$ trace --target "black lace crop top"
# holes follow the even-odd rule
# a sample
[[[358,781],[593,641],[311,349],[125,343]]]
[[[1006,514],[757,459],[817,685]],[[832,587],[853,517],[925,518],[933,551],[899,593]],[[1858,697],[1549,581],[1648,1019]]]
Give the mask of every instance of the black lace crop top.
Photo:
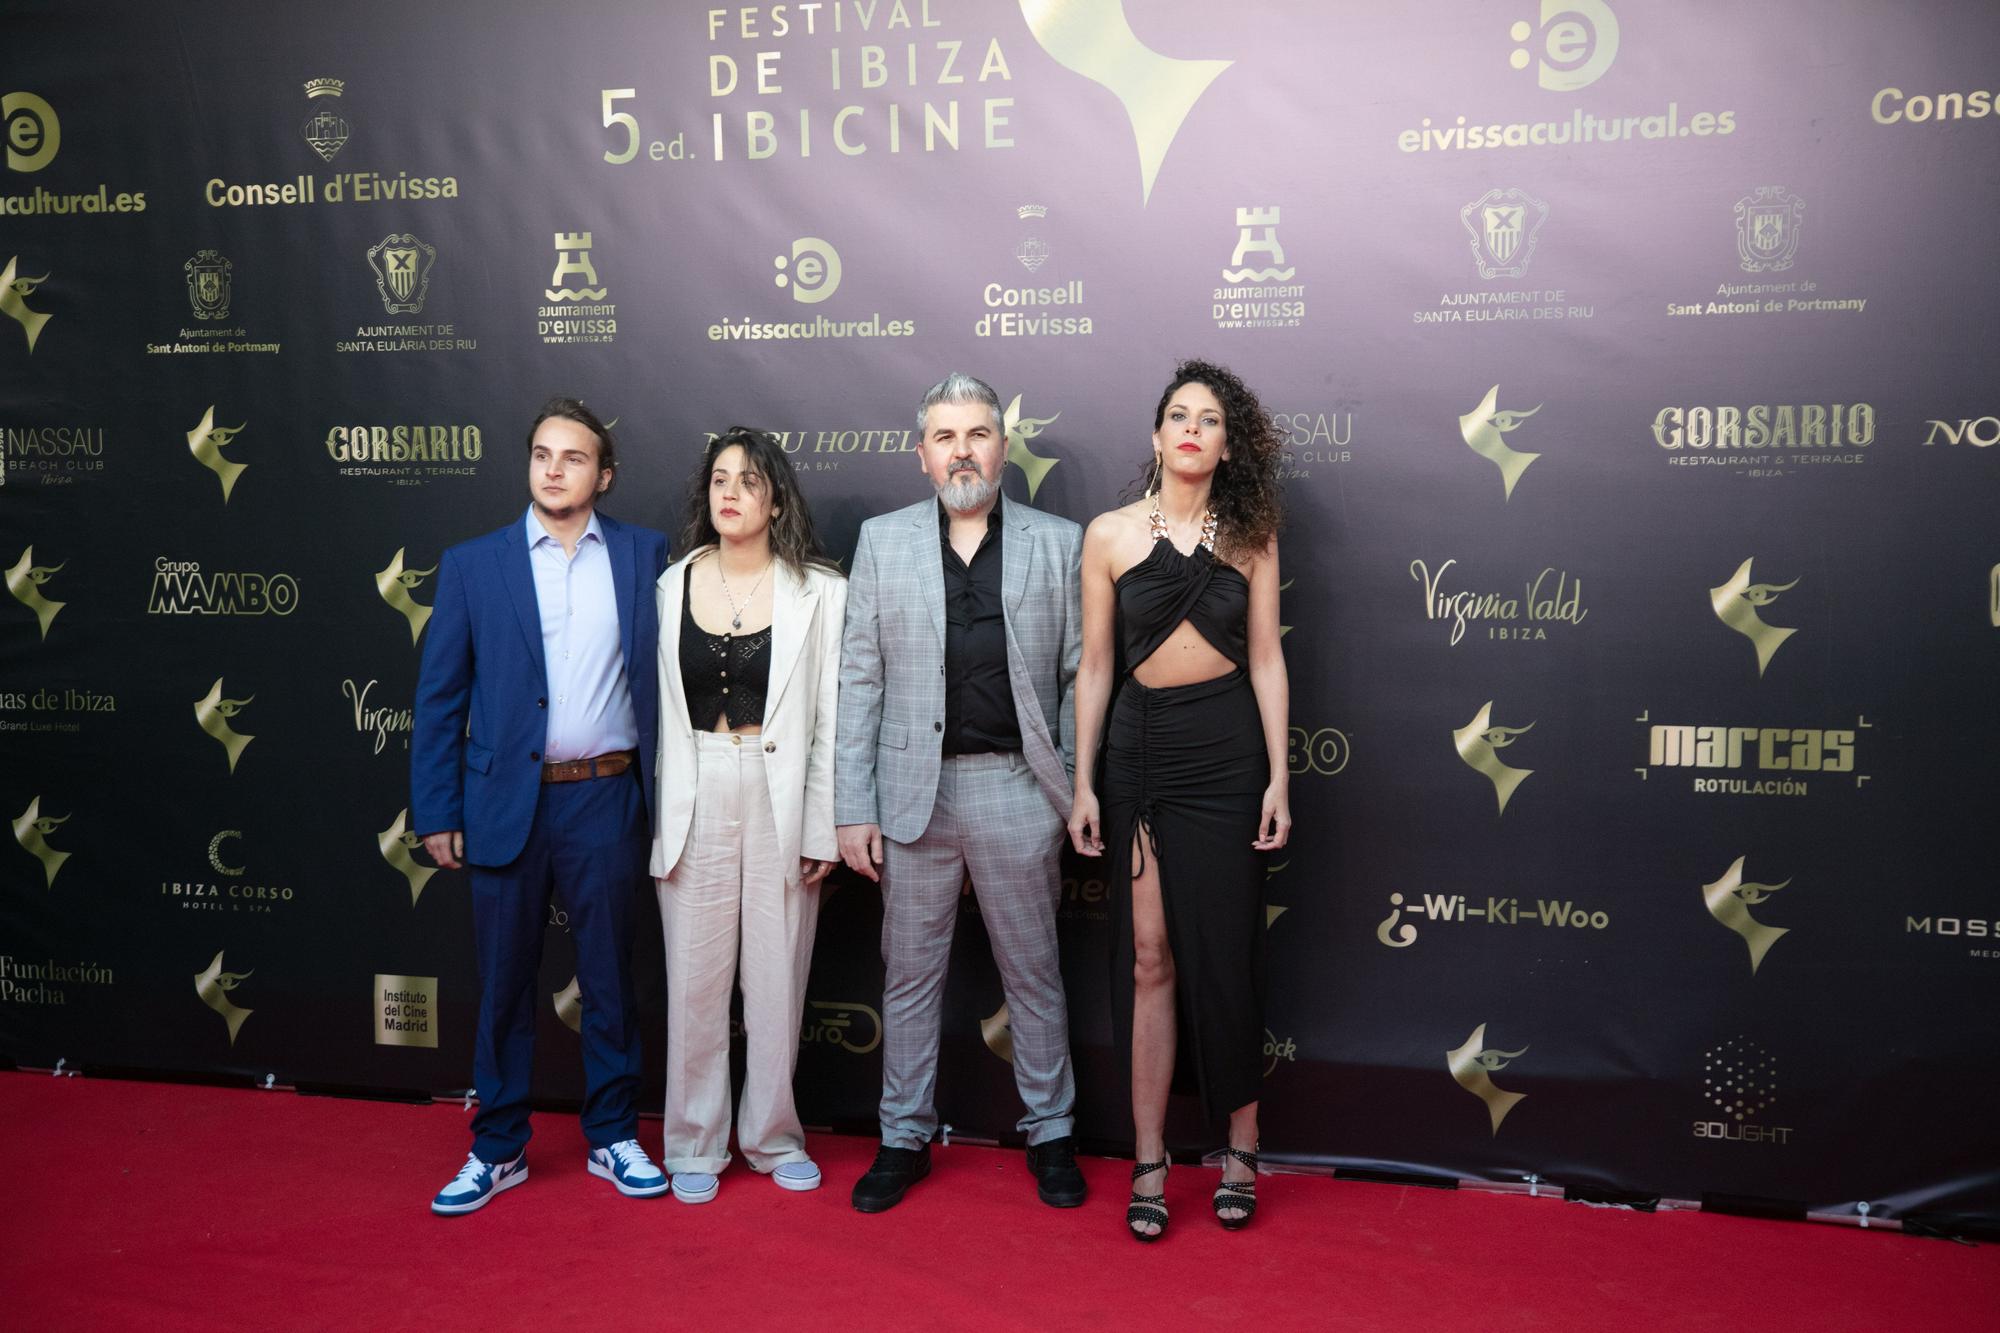
[[[1185,619],[1220,653],[1240,667],[1248,667],[1247,630],[1249,584],[1240,571],[1214,557],[1206,546],[1198,546],[1192,555],[1182,555],[1166,537],[1159,537],[1145,558],[1121,574],[1115,584],[1123,671],[1129,671],[1147,659]]]
[[[679,634],[679,663],[688,706],[690,725],[699,732],[713,729],[719,716],[730,726],[762,725],[770,674],[772,633],[770,626],[753,634],[709,634],[693,619],[688,584],[683,581],[683,613]]]

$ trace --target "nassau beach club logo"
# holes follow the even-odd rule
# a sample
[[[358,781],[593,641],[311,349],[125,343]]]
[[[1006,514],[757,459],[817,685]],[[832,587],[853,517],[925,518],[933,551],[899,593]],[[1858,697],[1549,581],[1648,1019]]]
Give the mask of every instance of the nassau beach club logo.
[[[1511,500],[1512,492],[1527,469],[1542,454],[1515,450],[1505,442],[1505,437],[1542,409],[1542,403],[1525,410],[1501,410],[1498,406],[1499,385],[1494,385],[1470,412],[1459,417],[1461,436],[1468,449],[1497,466],[1503,481],[1503,500]]]
[[[1461,1087],[1484,1103],[1489,1113],[1492,1134],[1497,1135],[1501,1124],[1512,1109],[1527,1097],[1523,1094],[1504,1090],[1494,1084],[1491,1075],[1504,1069],[1513,1061],[1528,1052],[1527,1045],[1512,1051],[1487,1048],[1486,1043],[1486,1023],[1480,1023],[1462,1045],[1446,1053],[1447,1067],[1453,1078]]]
[[[409,233],[392,233],[368,249],[365,257],[376,278],[376,286],[388,313],[421,313],[428,291],[429,276],[436,257],[436,248]]]
[[[301,135],[323,161],[330,164],[351,138],[351,125],[338,111],[339,99],[344,95],[345,81],[333,78],[315,78],[304,85],[305,95],[313,109],[300,127]]]
[[[1768,926],[1756,920],[1750,909],[1764,903],[1791,883],[1789,878],[1774,885],[1744,881],[1743,868],[1747,857],[1738,857],[1716,881],[1702,886],[1704,901],[1709,912],[1717,921],[1742,937],[1749,949],[1751,971],[1754,976],[1766,955],[1779,938],[1788,933],[1788,928]]]
[[[1758,611],[1776,600],[1780,594],[1796,586],[1798,578],[1783,584],[1751,583],[1753,559],[1746,559],[1728,581],[1709,590],[1710,602],[1715,615],[1724,625],[1749,639],[1756,651],[1760,680],[1777,650],[1798,630],[1772,626],[1762,620]]]
[[[1734,205],[1739,264],[1745,273],[1782,272],[1792,267],[1799,242],[1805,207],[1804,202],[1781,187],[1767,186],[1758,188]]]
[[[56,616],[68,603],[49,600],[41,590],[67,563],[50,566],[34,565],[32,544],[4,574],[8,592],[35,615],[39,623],[41,639],[45,641]]]
[[[1461,221],[1469,235],[1472,251],[1481,279],[1524,277],[1535,250],[1539,233],[1549,213],[1549,205],[1517,188],[1501,189],[1495,188],[1460,209]]]

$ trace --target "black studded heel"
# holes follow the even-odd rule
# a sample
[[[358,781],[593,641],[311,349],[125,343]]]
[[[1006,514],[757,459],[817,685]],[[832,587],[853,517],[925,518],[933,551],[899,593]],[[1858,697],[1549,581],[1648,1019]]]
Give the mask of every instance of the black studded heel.
[[[1240,1230],[1248,1225],[1255,1213],[1257,1202],[1255,1194],[1258,1154],[1256,1150],[1245,1151],[1231,1147],[1225,1149],[1226,1154],[1249,1168],[1253,1173],[1253,1178],[1246,1182],[1233,1182],[1226,1179],[1218,1186],[1214,1194],[1212,1204],[1220,1225],[1227,1230]],[[1240,1210],[1242,1216],[1233,1218],[1222,1216],[1225,1209]]]
[[[1155,1162],[1134,1164],[1133,1179],[1135,1186],[1140,1177],[1156,1170],[1162,1171],[1161,1193],[1149,1195],[1139,1193],[1135,1188],[1131,1194],[1126,1217],[1128,1229],[1136,1240],[1149,1243],[1164,1235],[1168,1222],[1164,1191],[1165,1172],[1170,1163],[1170,1158]],[[1148,1224],[1156,1225],[1159,1229],[1155,1234],[1139,1229]]]

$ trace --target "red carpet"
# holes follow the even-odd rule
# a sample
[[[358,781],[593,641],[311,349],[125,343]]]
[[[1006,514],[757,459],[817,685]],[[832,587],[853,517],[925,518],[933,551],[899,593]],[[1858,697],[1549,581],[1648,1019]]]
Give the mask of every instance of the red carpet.
[[[462,1110],[185,1086],[0,1073],[0,1326],[12,1329],[114,1329],[699,1327],[773,1329],[1331,1328],[1378,1329],[1991,1329],[2000,1326],[2000,1250],[1846,1228],[1685,1213],[1649,1215],[1523,1198],[1286,1176],[1265,1177],[1258,1220],[1243,1234],[1221,1233],[1205,1206],[1216,1172],[1177,1165],[1168,1189],[1174,1222],[1165,1240],[1145,1248],[1120,1235],[1128,1163],[1089,1158],[1090,1203],[1064,1212],[1039,1206],[1018,1152],[960,1146],[939,1151],[932,1177],[889,1214],[861,1217],[845,1197],[874,1148],[864,1139],[814,1138],[828,1184],[814,1194],[789,1194],[738,1167],[711,1205],[624,1199],[584,1170],[585,1147],[572,1117],[537,1115],[529,1181],[474,1215],[442,1220],[425,1209],[470,1146]],[[647,1120],[641,1138],[656,1153],[659,1122]]]

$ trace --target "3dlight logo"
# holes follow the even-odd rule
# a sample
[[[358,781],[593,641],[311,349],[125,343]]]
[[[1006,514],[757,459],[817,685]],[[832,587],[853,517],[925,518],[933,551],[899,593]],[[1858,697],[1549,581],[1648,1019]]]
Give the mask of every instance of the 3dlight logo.
[[[1519,71],[1535,64],[1538,86],[1547,91],[1575,92],[1596,82],[1609,70],[1619,50],[1620,28],[1616,16],[1603,0],[1541,0],[1538,25],[1522,19],[1512,23],[1508,34],[1517,45],[1508,58],[1510,67]]]
[[[1746,1143],[1788,1144],[1792,1127],[1758,1124],[1757,1119],[1778,1101],[1778,1063],[1776,1057],[1752,1039],[1739,1035],[1704,1052],[1704,1096],[1724,1119],[1695,1121],[1691,1129],[1695,1138]]]
[[[788,255],[782,254],[774,257],[774,284],[781,289],[789,288],[793,301],[805,304],[816,304],[829,298],[838,290],[842,277],[842,262],[837,249],[829,242],[820,238],[808,236],[795,239]]]
[[[41,170],[55,159],[61,144],[60,118],[48,102],[36,94],[25,92],[9,92],[0,97],[0,116],[4,116],[7,167],[16,172],[29,173]]]
[[[1506,1068],[1511,1061],[1526,1053],[1529,1048],[1525,1046],[1515,1051],[1488,1049],[1485,1045],[1486,1023],[1476,1026],[1462,1046],[1445,1053],[1449,1072],[1459,1085],[1484,1103],[1489,1113],[1492,1134],[1496,1135],[1506,1115],[1527,1096],[1503,1090],[1492,1082],[1490,1075]]]

